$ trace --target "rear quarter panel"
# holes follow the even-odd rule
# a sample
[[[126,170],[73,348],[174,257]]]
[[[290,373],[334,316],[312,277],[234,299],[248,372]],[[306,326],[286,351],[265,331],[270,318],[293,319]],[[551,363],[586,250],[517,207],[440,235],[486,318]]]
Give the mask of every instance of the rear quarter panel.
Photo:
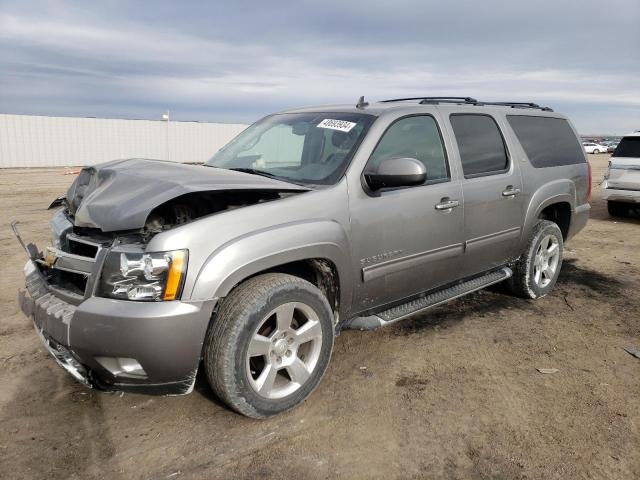
[[[542,211],[547,207],[555,203],[565,202],[569,204],[571,209],[572,223],[570,230],[570,236],[576,234],[585,224],[579,219],[580,225],[573,225],[576,219],[583,216],[589,208],[588,201],[589,177],[587,160],[583,149],[584,163],[563,166],[536,168],[531,164],[515,133],[512,129],[504,114],[505,132],[509,137],[513,150],[514,161],[518,163],[523,178],[523,201],[525,205],[521,243],[523,249],[531,235],[532,230]],[[568,121],[581,148],[578,134],[570,121],[560,114],[538,111],[532,111],[526,115],[561,118]]]

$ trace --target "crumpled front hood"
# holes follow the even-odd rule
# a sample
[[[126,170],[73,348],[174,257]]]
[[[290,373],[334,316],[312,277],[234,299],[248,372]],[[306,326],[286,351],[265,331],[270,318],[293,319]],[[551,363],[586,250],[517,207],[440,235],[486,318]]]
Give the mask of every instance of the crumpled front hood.
[[[114,160],[96,166],[84,168],[67,192],[67,201],[76,226],[98,228],[105,232],[138,229],[143,227],[150,212],[159,205],[187,193],[209,191],[241,191],[254,190],[286,192],[305,191],[309,189],[302,186],[260,176],[217,168],[182,164],[165,161],[141,159]]]

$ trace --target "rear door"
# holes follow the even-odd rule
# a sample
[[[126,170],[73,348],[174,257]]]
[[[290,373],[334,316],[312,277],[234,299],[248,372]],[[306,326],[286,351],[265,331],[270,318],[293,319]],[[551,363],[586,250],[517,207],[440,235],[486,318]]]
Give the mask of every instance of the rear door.
[[[509,150],[496,117],[487,114],[475,113],[451,113],[449,117],[449,123],[457,149],[456,154],[462,167],[463,179],[465,252],[462,271],[464,276],[470,276],[504,264],[517,253],[523,222],[522,179],[516,164],[511,161]]]

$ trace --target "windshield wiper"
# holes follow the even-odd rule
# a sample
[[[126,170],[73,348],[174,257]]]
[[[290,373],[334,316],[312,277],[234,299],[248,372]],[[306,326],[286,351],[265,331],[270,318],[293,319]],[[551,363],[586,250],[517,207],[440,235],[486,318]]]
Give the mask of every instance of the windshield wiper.
[[[228,168],[209,165],[204,164],[213,168],[218,168],[245,173],[268,177],[288,183],[309,188],[311,188],[309,184],[294,181],[286,177],[279,176],[269,172],[264,171],[246,167],[238,167]]]
[[[281,178],[276,175],[269,172],[264,171],[251,168],[235,167],[233,168],[228,168],[228,170],[230,170],[245,173],[264,176],[272,178]]]

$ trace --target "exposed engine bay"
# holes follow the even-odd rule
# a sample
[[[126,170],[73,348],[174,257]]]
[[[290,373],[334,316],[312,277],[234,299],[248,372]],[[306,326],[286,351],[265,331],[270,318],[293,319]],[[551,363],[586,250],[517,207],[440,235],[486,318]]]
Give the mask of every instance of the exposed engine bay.
[[[117,236],[121,241],[148,243],[155,235],[206,216],[226,211],[284,198],[300,192],[279,192],[271,190],[263,191],[253,190],[251,191],[230,191],[194,192],[171,200],[155,208],[148,216],[142,228],[137,230],[128,230],[113,232],[103,232],[97,228],[79,227],[74,227],[73,231],[78,235],[90,237],[97,241],[104,243],[111,243]],[[55,208],[66,205],[65,214],[69,219],[74,220],[71,210],[64,199],[56,199],[49,208]]]
[[[220,212],[283,198],[295,194],[291,192],[280,193],[273,191],[265,191],[254,190],[250,191],[231,191],[195,192],[181,196],[155,208],[149,215],[141,232],[143,240],[146,244],[154,235],[205,216]]]

